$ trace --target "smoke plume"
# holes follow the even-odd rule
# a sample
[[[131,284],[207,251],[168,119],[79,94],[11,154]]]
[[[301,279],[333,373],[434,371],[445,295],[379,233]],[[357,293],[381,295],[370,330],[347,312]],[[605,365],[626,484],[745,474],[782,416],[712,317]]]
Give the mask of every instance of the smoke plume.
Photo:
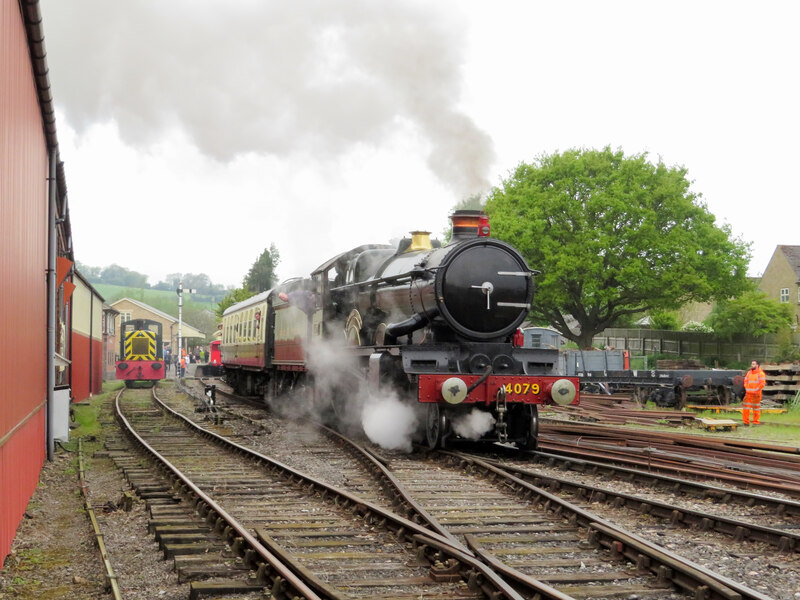
[[[375,146],[399,129],[409,128],[429,144],[427,163],[442,181],[462,197],[485,191],[494,154],[492,142],[459,108],[465,27],[454,14],[431,3],[404,1],[397,2],[300,0],[289,2],[187,0],[114,2],[102,0],[43,0],[43,10],[50,74],[56,100],[70,124],[82,132],[95,122],[115,121],[125,142],[147,149],[169,132],[180,132],[205,154],[223,162],[248,153],[329,159],[361,145]]]

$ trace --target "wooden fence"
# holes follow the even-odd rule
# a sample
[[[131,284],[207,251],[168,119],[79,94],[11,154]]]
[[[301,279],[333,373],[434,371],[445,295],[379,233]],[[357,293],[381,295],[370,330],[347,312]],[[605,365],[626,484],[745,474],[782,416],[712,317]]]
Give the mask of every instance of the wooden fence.
[[[753,359],[768,363],[777,353],[779,345],[777,334],[767,334],[756,339],[748,338],[733,338],[733,340],[722,340],[708,333],[642,329],[606,329],[603,333],[593,338],[593,345],[600,348],[609,347],[628,350],[634,355],[660,354],[669,356],[701,359],[705,361],[716,360],[721,364],[729,364],[733,362],[748,363]],[[792,340],[795,345],[800,345],[800,334],[793,334]]]

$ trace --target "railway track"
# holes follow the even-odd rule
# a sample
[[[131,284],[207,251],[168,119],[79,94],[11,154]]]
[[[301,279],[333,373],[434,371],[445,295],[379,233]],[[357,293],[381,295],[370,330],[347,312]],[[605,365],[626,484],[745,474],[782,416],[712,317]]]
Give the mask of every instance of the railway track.
[[[433,532],[403,518],[246,449],[209,432],[204,432],[164,406],[157,409],[149,405],[150,399],[139,397],[118,400],[118,418],[145,449],[166,468],[206,521],[214,524],[230,546],[269,588],[292,586],[288,596],[339,598],[522,598],[519,594],[490,569]]]
[[[461,530],[465,527],[442,522],[435,517],[438,507],[427,504],[432,500],[426,494],[439,500],[449,496],[441,490],[470,490],[466,497],[474,499],[474,483],[470,483],[470,477],[456,485],[450,485],[440,480],[442,470],[441,465],[434,460],[432,470],[423,477],[428,487],[421,490],[409,490],[403,485],[404,477],[403,473],[398,471],[398,462],[410,460],[403,455],[392,455],[389,461],[382,458],[375,461],[383,464],[390,463],[392,467],[388,475],[396,486],[413,499],[414,506],[410,508],[400,508],[401,503],[397,501],[397,494],[393,498],[393,505],[395,509],[403,510],[417,520],[422,516],[427,524],[444,535],[453,535],[466,544],[472,544],[473,549],[486,561],[495,564],[496,568],[505,572],[507,577],[523,581],[531,578],[518,570],[509,569],[514,561],[509,561],[507,556],[524,554],[534,548],[544,556],[548,555],[542,540],[548,540],[547,526],[543,524],[554,518],[540,515],[535,525],[525,524],[511,520],[506,523],[492,523],[486,531],[491,533],[486,539],[493,540],[506,540],[498,543],[502,546],[510,544],[521,544],[520,531],[532,527],[538,532],[538,536],[527,530],[527,549],[521,545],[516,550],[510,549],[508,555],[504,555],[505,560],[499,562],[489,554],[483,553],[477,541],[476,534],[478,525],[472,525],[474,531],[468,535]],[[545,573],[542,578],[552,577],[558,582],[559,590],[563,593],[573,594],[577,597],[595,597],[586,595],[596,593],[602,586],[604,578],[615,582],[613,594],[598,597],[659,597],[664,598],[671,585],[667,578],[662,580],[660,588],[653,588],[654,582],[658,585],[658,577],[648,581],[645,570],[632,568],[622,555],[614,556],[614,550],[607,552],[610,558],[603,560],[597,558],[597,552],[590,548],[583,547],[576,550],[582,552],[584,556],[591,556],[591,559],[573,561],[572,566],[583,572],[569,574],[568,560],[562,560],[561,572]],[[533,519],[530,503],[516,504],[508,504],[508,497],[498,504],[499,500],[490,494],[485,503],[492,506],[505,506],[507,514],[528,515],[522,518]],[[617,564],[618,570],[607,569],[605,574],[590,574],[587,568],[600,563]],[[532,562],[529,566],[538,565],[552,570],[558,563],[559,559],[548,560],[540,557],[539,562]],[[572,535],[583,541],[595,533],[585,533],[586,528],[574,527]],[[559,528],[571,526],[562,524],[563,519],[556,517],[557,523],[549,535],[558,540]],[[464,501],[467,507],[462,510],[467,515],[474,513],[472,501]],[[641,554],[634,557],[634,563],[650,560],[657,562],[660,557],[646,559]],[[562,547],[560,551],[562,556],[581,556]],[[350,450],[356,454],[364,450],[357,445],[353,445]],[[341,465],[342,454],[337,450],[334,454]],[[418,469],[419,458],[412,458],[411,463]],[[619,570],[623,570],[630,569],[621,580]],[[573,516],[565,519],[578,522],[573,512]],[[502,487],[509,484],[501,484],[501,492],[508,491]],[[623,544],[627,543],[617,538],[616,543]],[[558,554],[560,550],[552,550],[551,554]],[[463,461],[465,457],[455,457],[459,461]],[[758,593],[746,597],[759,597]],[[544,502],[548,504],[552,501],[548,499]],[[589,519],[599,520],[591,516]],[[459,496],[454,491],[453,496]],[[383,474],[384,480],[388,476]],[[623,581],[629,582],[627,586]],[[696,591],[692,593],[705,593]],[[687,523],[692,521],[687,518]],[[611,542],[607,543],[611,548]]]
[[[485,459],[489,463],[539,487],[564,494],[586,507],[599,502],[611,504],[618,508],[625,507],[640,514],[651,516],[676,526],[717,533],[731,537],[737,541],[748,540],[766,543],[784,552],[800,553],[800,502],[786,498],[769,496],[626,468],[539,452],[535,452],[523,459],[506,457],[501,460]],[[547,473],[537,467],[541,464],[575,472],[573,477],[562,477]],[[715,506],[717,511],[697,510],[697,501]],[[668,502],[662,501],[665,493],[676,498]],[[678,500],[684,497],[692,501],[683,504]],[[635,493],[624,491],[630,487],[635,488]]]
[[[719,481],[736,486],[780,493],[800,499],[800,450],[790,447],[731,441],[720,442],[715,440],[693,436],[570,423],[550,424],[542,425],[539,450],[574,458],[638,468],[669,475]]]

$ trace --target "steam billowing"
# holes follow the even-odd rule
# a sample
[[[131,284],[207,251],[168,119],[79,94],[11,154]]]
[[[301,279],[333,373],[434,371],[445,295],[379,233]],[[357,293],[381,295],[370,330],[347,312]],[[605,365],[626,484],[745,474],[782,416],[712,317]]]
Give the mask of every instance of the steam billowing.
[[[249,152],[279,156],[300,155],[326,160],[360,145],[376,145],[398,129],[410,127],[429,143],[428,165],[460,198],[486,190],[493,153],[491,139],[458,109],[464,26],[458,19],[431,3],[299,0],[292,2],[202,2],[189,0],[120,2],[100,0],[42,1],[54,94],[68,121],[81,132],[93,123],[114,120],[126,142],[147,148],[172,130],[186,136],[205,154],[225,162]]]
[[[487,412],[474,408],[469,412],[453,419],[452,424],[453,431],[454,431],[463,438],[471,440],[478,440],[486,433],[492,429],[496,421],[493,415]]]
[[[403,403],[389,390],[382,390],[380,395],[373,395],[361,385],[361,378],[357,368],[356,357],[341,344],[331,341],[323,342],[316,339],[308,349],[308,365],[318,391],[317,417],[323,420],[330,409],[332,397],[339,428],[346,433],[356,433],[363,431],[371,441],[385,448],[411,451],[413,438],[418,431],[420,423],[413,404]]]
[[[364,432],[371,441],[385,448],[401,450],[408,452],[412,451],[412,441],[420,423],[414,405],[402,402],[396,397],[390,395],[383,397],[368,397],[363,406],[362,415],[362,421]]]

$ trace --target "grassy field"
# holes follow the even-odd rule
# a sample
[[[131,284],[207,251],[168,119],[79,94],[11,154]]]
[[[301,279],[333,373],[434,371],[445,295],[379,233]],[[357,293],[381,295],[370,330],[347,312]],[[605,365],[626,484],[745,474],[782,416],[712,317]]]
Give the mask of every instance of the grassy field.
[[[800,447],[800,404],[787,404],[785,413],[774,413],[762,411],[759,426],[743,426],[741,410],[729,410],[717,412],[711,411],[686,411],[692,414],[698,419],[706,418],[711,419],[736,421],[736,430],[724,430],[720,429],[713,431],[705,429],[699,421],[678,427],[666,425],[651,427],[655,430],[697,434],[715,437],[730,437],[755,442],[770,443]],[[653,405],[647,407],[656,410],[663,410]],[[650,427],[633,426],[633,427],[650,429]]]
[[[106,303],[110,304],[122,298],[129,298],[146,304],[177,319],[178,313],[178,295],[173,291],[169,291],[127,287],[103,284],[94,284],[95,289],[102,295]],[[184,293],[183,297],[182,320],[208,335],[216,330],[218,319],[215,313],[218,305],[214,298],[207,296]]]
[[[175,291],[169,291],[127,287],[103,284],[93,284],[95,288],[103,297],[108,305],[120,299],[127,297],[144,303],[173,316],[177,316],[178,306],[178,297]],[[217,303],[212,296],[196,295],[184,293],[183,298],[183,311],[190,311],[195,310],[199,311],[206,310],[213,312],[217,309]]]

